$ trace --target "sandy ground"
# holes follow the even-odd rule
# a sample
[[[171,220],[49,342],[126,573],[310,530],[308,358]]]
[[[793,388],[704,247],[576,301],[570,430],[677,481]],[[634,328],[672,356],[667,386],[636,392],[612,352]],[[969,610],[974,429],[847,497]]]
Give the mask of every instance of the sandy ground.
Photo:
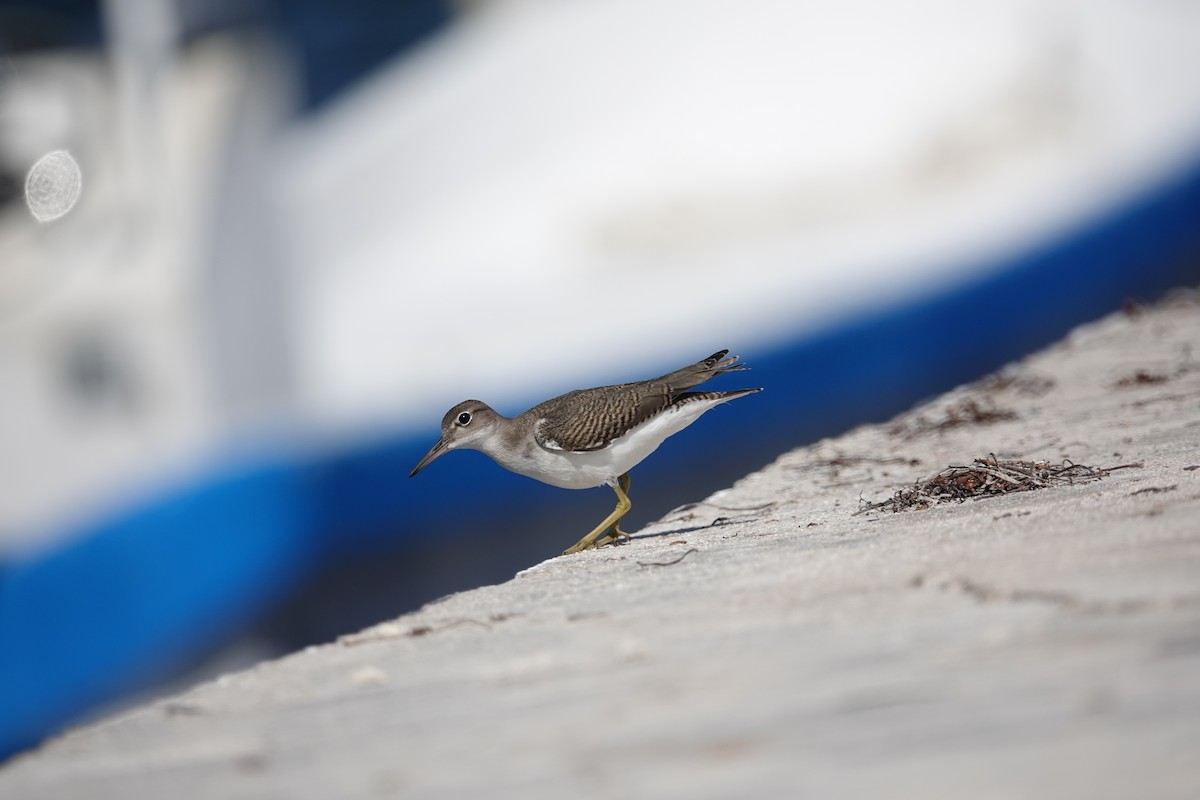
[[[400,795],[427,797],[651,797],[1192,798],[1200,796],[1200,304],[1191,295],[1083,327],[1057,345],[992,377],[943,396],[885,425],[869,426],[789,453],[736,485],[639,531],[631,544],[546,561],[502,584],[453,595],[406,616],[69,733],[0,767],[0,798],[349,798]],[[987,456],[1103,467],[1137,464],[1088,481],[911,511],[855,511],[916,481]]]

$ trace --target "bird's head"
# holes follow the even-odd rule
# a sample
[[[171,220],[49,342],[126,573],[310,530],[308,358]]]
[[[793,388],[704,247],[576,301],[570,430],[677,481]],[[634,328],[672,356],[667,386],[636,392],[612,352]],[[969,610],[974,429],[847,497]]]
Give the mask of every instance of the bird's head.
[[[456,405],[445,414],[442,421],[440,438],[420,460],[410,473],[410,477],[414,476],[426,466],[445,452],[455,449],[481,449],[481,442],[489,437],[500,417],[491,407],[479,400],[466,400]]]

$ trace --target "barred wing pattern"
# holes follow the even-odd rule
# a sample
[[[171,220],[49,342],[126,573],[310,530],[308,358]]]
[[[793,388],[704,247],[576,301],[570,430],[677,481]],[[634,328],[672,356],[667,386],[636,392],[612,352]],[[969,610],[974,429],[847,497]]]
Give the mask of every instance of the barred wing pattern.
[[[723,392],[690,392],[686,391],[722,373],[744,369],[735,356],[725,358],[728,351],[724,350],[714,354],[707,359],[652,380],[573,391],[538,405],[521,414],[534,419],[533,431],[537,443],[544,449],[577,452],[602,450],[630,429],[664,411],[673,405],[720,396]],[[570,402],[574,413],[567,415],[549,413],[562,402]]]

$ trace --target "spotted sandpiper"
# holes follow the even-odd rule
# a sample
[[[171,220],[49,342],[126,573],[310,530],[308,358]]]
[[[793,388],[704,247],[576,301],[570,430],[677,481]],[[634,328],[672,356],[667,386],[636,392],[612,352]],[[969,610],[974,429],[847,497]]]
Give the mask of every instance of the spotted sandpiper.
[[[722,350],[699,362],[650,380],[572,391],[539,404],[512,418],[504,417],[479,400],[466,400],[451,408],[442,419],[440,438],[410,472],[411,478],[440,455],[459,448],[480,450],[506,469],[560,488],[583,489],[608,484],[616,493],[617,505],[611,514],[563,554],[628,539],[618,522],[630,509],[628,471],[652,453],[668,437],[680,431],[715,406],[762,389],[752,388],[727,391],[687,391],[720,374],[745,369],[736,356],[726,357],[728,350]]]

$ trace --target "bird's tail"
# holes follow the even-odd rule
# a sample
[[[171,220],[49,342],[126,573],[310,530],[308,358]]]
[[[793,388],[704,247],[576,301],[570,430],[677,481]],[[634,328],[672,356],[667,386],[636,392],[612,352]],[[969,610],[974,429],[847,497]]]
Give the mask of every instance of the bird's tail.
[[[678,405],[698,401],[706,401],[716,405],[744,396],[762,391],[762,388],[747,388],[727,391],[713,391],[685,392],[675,397],[672,405]]]
[[[748,368],[738,360],[738,356],[727,356],[729,351],[725,349],[718,352],[699,362],[682,368],[658,378],[655,382],[664,383],[671,387],[672,392],[681,392],[703,383],[718,375],[733,371],[740,371]]]

